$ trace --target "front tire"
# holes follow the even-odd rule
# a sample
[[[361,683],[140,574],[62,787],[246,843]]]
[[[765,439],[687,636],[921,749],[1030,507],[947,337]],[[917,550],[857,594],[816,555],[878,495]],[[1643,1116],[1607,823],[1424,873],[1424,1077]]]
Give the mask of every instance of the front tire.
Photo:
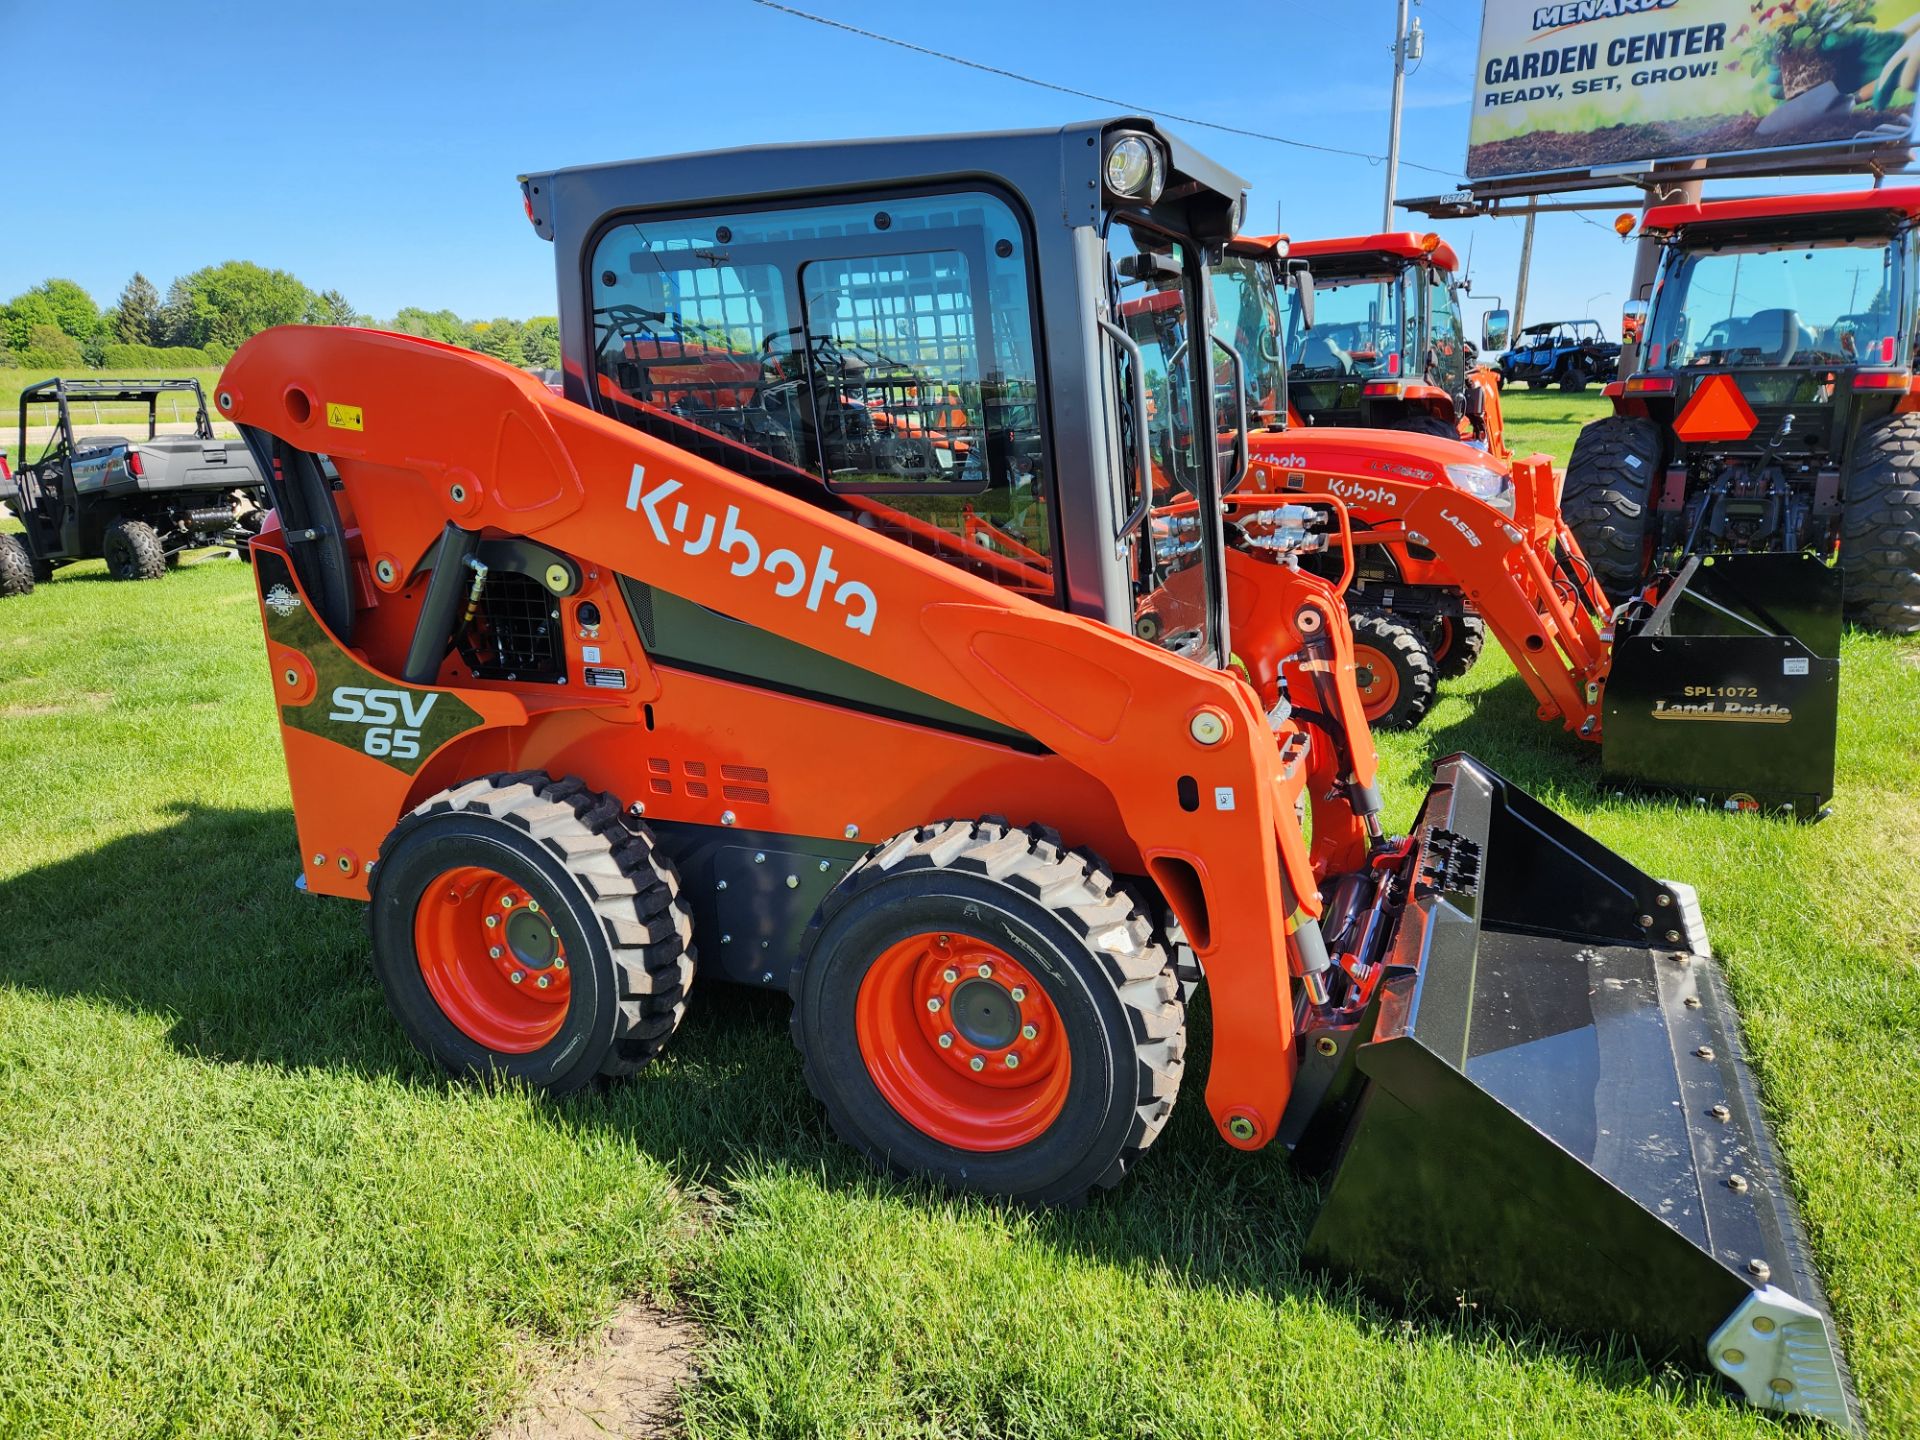
[[[1862,431],[1844,505],[1840,559],[1844,573],[1846,616],[1856,624],[1895,634],[1920,634],[1920,415],[1894,415]]]
[[[1395,421],[1387,428],[1449,439],[1457,441],[1462,438],[1457,427],[1429,413],[1422,412],[1406,415]]]
[[[1434,660],[1422,635],[1412,626],[1388,613],[1363,611],[1351,614],[1356,685],[1369,726],[1376,729],[1408,729],[1418,725],[1431,707],[1435,694],[1436,677]]]
[[[1468,673],[1478,661],[1484,649],[1486,638],[1485,624],[1480,615],[1469,613],[1444,617],[1430,627],[1426,637],[1438,679],[1452,679]]]
[[[0,533],[0,598],[23,596],[32,592],[36,578],[33,560],[20,540],[12,533]]]
[[[1172,1109],[1184,1067],[1184,1008],[1175,971],[1146,919],[1098,860],[1062,848],[1053,835],[983,820],[945,822],[895,836],[862,860],[827,899],[793,982],[793,1032],[809,1085],[839,1136],[882,1168],[1032,1205],[1069,1203],[1119,1180],[1159,1135]]]
[[[1653,486],[1661,465],[1661,430],[1650,418],[1615,415],[1592,422],[1579,432],[1566,471],[1561,511],[1604,590],[1614,600],[1625,598],[1639,588],[1645,571],[1647,538]]]
[[[122,518],[114,521],[105,528],[102,545],[102,552],[111,578],[124,581],[157,579],[165,577],[169,562],[158,532],[150,525],[142,521]]]
[[[394,1013],[417,1047],[454,1074],[509,1076],[561,1096],[602,1078],[631,1073],[659,1053],[681,1021],[693,972],[692,921],[675,869],[644,828],[628,821],[614,797],[590,790],[581,781],[531,773],[491,775],[439,793],[402,821],[383,844],[374,875],[368,916],[375,967]]]

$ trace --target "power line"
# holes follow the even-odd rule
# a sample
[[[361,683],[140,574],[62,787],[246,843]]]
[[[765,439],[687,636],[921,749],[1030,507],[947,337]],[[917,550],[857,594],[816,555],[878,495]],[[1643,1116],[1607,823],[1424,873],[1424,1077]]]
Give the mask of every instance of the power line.
[[[1366,160],[1369,164],[1379,164],[1387,158],[1383,155],[1303,141],[1271,133],[1214,122],[1121,100],[1030,76],[910,42],[770,0],[750,0],[754,4],[790,16],[1002,78],[1099,103],[1132,113],[1157,116],[1185,125],[1199,127],[1299,149]],[[1400,165],[1453,179],[1455,172],[1402,159]]]

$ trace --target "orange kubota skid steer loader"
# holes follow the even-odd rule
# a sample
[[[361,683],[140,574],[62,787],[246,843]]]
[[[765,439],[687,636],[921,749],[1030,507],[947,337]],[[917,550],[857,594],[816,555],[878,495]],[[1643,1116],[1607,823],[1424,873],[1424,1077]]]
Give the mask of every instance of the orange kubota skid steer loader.
[[[1228,546],[1221,502],[1247,470],[1246,427],[1216,413],[1215,364],[1236,362],[1205,321],[1209,262],[1241,218],[1242,182],[1141,119],[1044,131],[746,150],[553,172],[523,180],[530,219],[557,247],[566,398],[486,358],[414,338],[335,328],[269,330],[234,356],[215,397],[270,473],[277,514],[253,549],[308,889],[368,902],[374,964],[401,1025],[443,1065],[566,1091],[637,1068],[669,1042],[695,979],[788,988],[806,1077],[838,1133],[883,1166],[1030,1203],[1068,1202],[1119,1179],[1161,1132],[1183,1078],[1186,993],[1200,970],[1215,1002],[1206,1105],[1226,1142],[1336,1157],[1310,1257],[1401,1296],[1468,1297],[1714,1366],[1754,1402],[1852,1423],[1852,1399],[1832,1327],[1689,891],[1645,876],[1465,755],[1446,758],[1408,836],[1384,835],[1338,586],[1297,570],[1279,525]],[[1181,309],[1187,342],[1150,367],[1120,317],[1144,293]],[[1190,493],[1186,517],[1152,517],[1156,466]]]

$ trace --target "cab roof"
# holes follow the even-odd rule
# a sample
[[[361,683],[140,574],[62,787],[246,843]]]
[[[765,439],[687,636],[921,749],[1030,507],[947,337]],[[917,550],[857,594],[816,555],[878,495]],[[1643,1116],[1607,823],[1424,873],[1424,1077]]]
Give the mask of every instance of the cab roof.
[[[1657,206],[1647,210],[1642,223],[1643,231],[1669,233],[1700,225],[1737,225],[1815,217],[1882,213],[1920,219],[1920,187],[1910,186],[1825,194],[1752,197],[1708,202]]]
[[[1311,260],[1384,255],[1399,259],[1430,258],[1437,268],[1449,273],[1457,271],[1459,266],[1457,253],[1443,240],[1439,240],[1430,251],[1427,245],[1430,236],[1414,232],[1388,232],[1358,236],[1292,241],[1290,251],[1291,257]]]

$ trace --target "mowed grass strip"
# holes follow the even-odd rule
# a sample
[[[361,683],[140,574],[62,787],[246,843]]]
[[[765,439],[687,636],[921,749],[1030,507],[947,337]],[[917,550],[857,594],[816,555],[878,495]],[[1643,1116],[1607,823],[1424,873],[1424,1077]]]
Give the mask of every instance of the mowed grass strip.
[[[1776,1436],[1779,1428],[1689,1376],[1471,1312],[1407,1319],[1300,1270],[1296,1256],[1319,1196],[1277,1153],[1241,1157],[1214,1138],[1204,1110],[1205,1020],[1176,1119],[1135,1177],[1076,1213],[1031,1215],[878,1180],[826,1134],[786,1037],[784,1001],[707,985],[665,1061],[630,1082],[567,1104],[444,1081],[401,1040],[370,974],[358,908],[292,892],[298,862],[248,571],[211,558],[148,585],[116,585],[79,566],[0,613],[0,935],[0,1334],[0,1434],[474,1436],[507,1408],[543,1347],[584,1335],[624,1292],[691,1308],[708,1336],[684,1421],[693,1436]],[[1839,810],[1806,828],[1608,796],[1588,748],[1544,726],[1504,656],[1449,684],[1424,730],[1381,739],[1391,821],[1411,820],[1437,755],[1470,749],[1650,871],[1698,885],[1877,1432],[1920,1431],[1920,1335],[1910,1269],[1920,1245],[1920,883],[1912,860],[1920,843],[1920,645],[1854,636],[1847,641]],[[1509,398],[1522,426],[1556,393]],[[1414,1204],[1382,1225],[1418,1226]]]

